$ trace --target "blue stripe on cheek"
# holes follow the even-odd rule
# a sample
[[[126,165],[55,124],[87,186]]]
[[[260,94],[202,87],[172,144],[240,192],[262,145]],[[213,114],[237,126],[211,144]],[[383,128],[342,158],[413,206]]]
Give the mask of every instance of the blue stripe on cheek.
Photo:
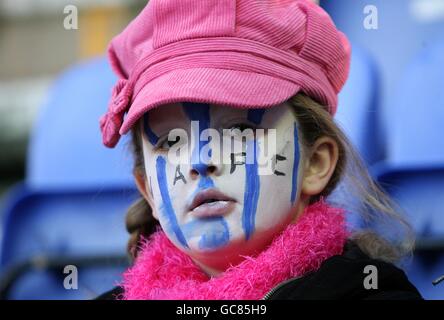
[[[251,140],[247,142],[246,154],[247,152],[247,157],[250,152],[253,152],[253,163],[248,163],[245,165],[246,173],[246,180],[244,198],[244,205],[242,219],[242,223],[247,240],[249,239],[255,228],[255,218],[260,188],[260,182],[258,174],[258,167],[256,155],[259,151],[255,140]]]
[[[162,200],[162,210],[168,221],[177,239],[180,243],[184,247],[188,248],[188,245],[182,232],[178,224],[174,210],[171,201],[168,191],[168,188],[166,174],[166,161],[162,156],[158,156],[156,160],[156,165],[157,177],[160,191]]]
[[[261,123],[262,121],[263,116],[266,110],[265,108],[263,109],[249,109],[248,113],[247,118],[250,122],[254,123],[257,125]]]
[[[296,195],[298,179],[297,178],[298,168],[300,156],[298,138],[298,134],[296,122],[294,124],[294,159],[292,177],[292,182],[291,199],[291,203],[294,204],[295,199]]]
[[[143,124],[145,134],[147,137],[149,142],[154,146],[156,145],[159,139],[159,138],[151,129],[149,125],[149,122],[148,113],[146,113],[143,118]]]

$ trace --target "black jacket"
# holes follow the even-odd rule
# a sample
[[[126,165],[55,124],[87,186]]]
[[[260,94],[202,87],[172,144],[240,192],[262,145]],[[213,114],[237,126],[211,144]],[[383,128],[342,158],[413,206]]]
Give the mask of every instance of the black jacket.
[[[315,300],[324,299],[333,300],[342,299],[391,300],[395,299],[404,300],[417,300],[422,298],[417,289],[411,284],[403,271],[392,264],[370,258],[361,251],[357,245],[351,242],[347,242],[342,255],[337,255],[325,260],[317,271],[310,273],[298,278],[290,279],[273,288],[270,292],[265,295],[264,299],[275,300]],[[369,265],[375,266],[377,271],[377,289],[366,289],[364,285],[364,280],[370,273],[364,273],[364,268]],[[109,291],[96,298],[106,300],[115,299],[116,295],[121,294],[123,289],[119,286]]]

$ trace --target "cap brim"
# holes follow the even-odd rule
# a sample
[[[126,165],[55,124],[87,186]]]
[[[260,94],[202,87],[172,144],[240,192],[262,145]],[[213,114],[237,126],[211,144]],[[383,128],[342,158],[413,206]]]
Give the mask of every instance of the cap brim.
[[[237,108],[266,108],[283,103],[299,92],[300,86],[292,82],[262,74],[232,70],[208,68],[195,68],[174,70],[156,78],[145,85],[137,94],[125,118],[120,131],[121,135],[126,134],[144,113],[161,105],[180,102],[208,103],[213,104],[226,105]]]

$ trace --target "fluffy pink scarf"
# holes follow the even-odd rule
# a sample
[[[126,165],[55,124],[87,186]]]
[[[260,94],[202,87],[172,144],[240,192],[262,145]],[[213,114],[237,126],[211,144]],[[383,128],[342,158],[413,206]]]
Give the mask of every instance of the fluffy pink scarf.
[[[123,299],[210,299],[243,300],[260,299],[275,286],[288,279],[299,276],[318,269],[324,260],[334,255],[341,254],[348,234],[345,225],[344,210],[329,206],[322,200],[305,209],[297,223],[291,224],[281,233],[277,236],[267,248],[255,257],[248,257],[236,266],[232,266],[216,277],[209,277],[192,261],[190,257],[175,247],[161,230],[153,234],[143,245],[134,265],[124,273],[122,285],[124,292]]]

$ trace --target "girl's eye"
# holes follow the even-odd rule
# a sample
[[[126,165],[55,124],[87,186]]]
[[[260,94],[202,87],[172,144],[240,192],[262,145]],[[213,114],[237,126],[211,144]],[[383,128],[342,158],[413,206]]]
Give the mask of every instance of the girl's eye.
[[[158,143],[155,147],[156,150],[167,150],[177,143],[178,141],[179,143],[180,138],[178,135],[175,140],[169,140],[168,137],[167,137],[159,142]]]

